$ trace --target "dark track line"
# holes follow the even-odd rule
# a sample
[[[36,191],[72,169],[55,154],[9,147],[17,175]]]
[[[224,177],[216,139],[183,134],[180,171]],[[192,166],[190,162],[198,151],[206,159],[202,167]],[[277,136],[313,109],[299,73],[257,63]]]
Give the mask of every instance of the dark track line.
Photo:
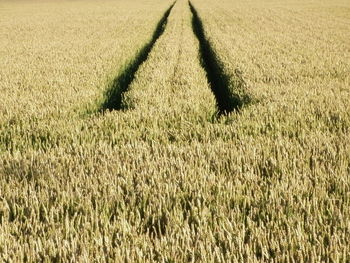
[[[113,80],[110,88],[106,91],[105,96],[105,100],[102,104],[100,109],[101,111],[110,110],[120,110],[124,108],[122,101],[123,93],[127,91],[130,85],[134,78],[135,74],[139,68],[142,63],[146,60],[148,56],[158,38],[162,35],[165,29],[167,22],[168,17],[176,1],[175,1],[166,11],[161,19],[158,23],[152,36],[151,41],[144,45],[140,51],[136,55],[132,62],[131,61],[124,71]]]
[[[229,113],[233,111],[238,111],[243,105],[249,101],[248,95],[244,94],[242,96],[242,91],[247,87],[244,81],[236,71],[236,77],[233,82],[233,84],[225,73],[217,58],[217,57],[208,40],[205,35],[202,22],[191,2],[189,2],[190,9],[192,13],[192,25],[193,31],[200,43],[200,49],[201,63],[207,74],[209,84],[216,99],[219,115]],[[230,84],[233,85],[233,89],[230,89]]]

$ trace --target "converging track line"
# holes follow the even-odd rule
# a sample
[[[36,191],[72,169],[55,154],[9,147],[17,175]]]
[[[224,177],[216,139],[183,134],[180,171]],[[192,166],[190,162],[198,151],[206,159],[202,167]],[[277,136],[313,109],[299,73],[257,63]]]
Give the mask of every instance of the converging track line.
[[[236,94],[234,89],[241,89],[245,87],[245,83],[244,80],[238,77],[234,81],[235,85],[231,91],[229,87],[230,85],[229,77],[225,74],[223,69],[218,60],[216,55],[209,42],[205,35],[202,22],[197,12],[190,1],[189,3],[190,9],[193,15],[192,20],[192,25],[193,31],[199,41],[200,49],[201,63],[207,74],[208,81],[215,97],[217,102],[218,112],[219,115],[228,113],[234,111],[238,111],[243,105],[247,100],[249,100],[248,96],[241,97],[240,95]]]
[[[143,62],[147,60],[148,55],[151,51],[154,45],[159,38],[163,33],[165,29],[170,13],[176,2],[176,0],[166,11],[161,19],[158,23],[153,34],[151,41],[143,46],[143,47],[137,54],[133,60],[129,64],[123,72],[115,78],[112,82],[111,88],[106,91],[105,100],[102,104],[100,109],[101,111],[110,110],[119,110],[123,109],[122,101],[123,93],[127,91],[134,78],[135,74],[138,70],[140,66]]]

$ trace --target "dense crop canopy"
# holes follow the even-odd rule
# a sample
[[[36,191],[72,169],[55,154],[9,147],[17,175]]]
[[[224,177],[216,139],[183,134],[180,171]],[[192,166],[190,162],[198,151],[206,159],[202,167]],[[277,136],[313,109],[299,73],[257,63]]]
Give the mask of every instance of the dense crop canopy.
[[[350,102],[350,45],[349,38],[350,4],[341,0],[316,2],[291,0],[279,1],[179,0],[175,3],[161,0],[41,1],[4,1],[0,4],[0,261],[57,262],[342,262],[350,261]]]

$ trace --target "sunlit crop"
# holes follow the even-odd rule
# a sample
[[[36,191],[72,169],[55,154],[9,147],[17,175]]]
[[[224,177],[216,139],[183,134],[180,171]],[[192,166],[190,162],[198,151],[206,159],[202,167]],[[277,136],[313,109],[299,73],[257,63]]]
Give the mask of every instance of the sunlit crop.
[[[252,0],[248,1],[170,0],[32,1],[0,1],[0,262],[350,262],[350,37],[349,33],[350,5],[347,1]]]

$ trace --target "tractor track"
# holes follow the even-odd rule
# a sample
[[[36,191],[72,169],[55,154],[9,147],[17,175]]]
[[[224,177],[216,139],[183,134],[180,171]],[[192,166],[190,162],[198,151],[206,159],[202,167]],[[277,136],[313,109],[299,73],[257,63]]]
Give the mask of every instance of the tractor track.
[[[206,36],[204,31],[203,24],[196,10],[189,0],[189,6],[192,13],[192,27],[193,31],[199,42],[199,49],[202,67],[204,68],[207,74],[208,81],[212,91],[216,99],[218,110],[218,114],[220,115],[229,113],[233,111],[239,111],[239,110],[247,100],[249,100],[248,96],[242,96],[235,92],[235,90],[240,90],[244,89],[246,85],[244,81],[240,76],[236,76],[233,89],[230,89],[230,78],[224,72],[224,70],[213,49],[210,42]]]
[[[136,54],[135,58],[129,63],[125,70],[115,78],[112,82],[111,87],[107,90],[105,95],[105,99],[100,108],[101,111],[111,110],[121,110],[124,108],[122,103],[123,93],[127,91],[130,85],[134,79],[135,75],[139,68],[142,63],[147,60],[148,56],[157,40],[161,37],[166,27],[169,15],[176,2],[176,0],[166,11],[158,23],[153,33],[151,40],[142,47],[140,51]]]

